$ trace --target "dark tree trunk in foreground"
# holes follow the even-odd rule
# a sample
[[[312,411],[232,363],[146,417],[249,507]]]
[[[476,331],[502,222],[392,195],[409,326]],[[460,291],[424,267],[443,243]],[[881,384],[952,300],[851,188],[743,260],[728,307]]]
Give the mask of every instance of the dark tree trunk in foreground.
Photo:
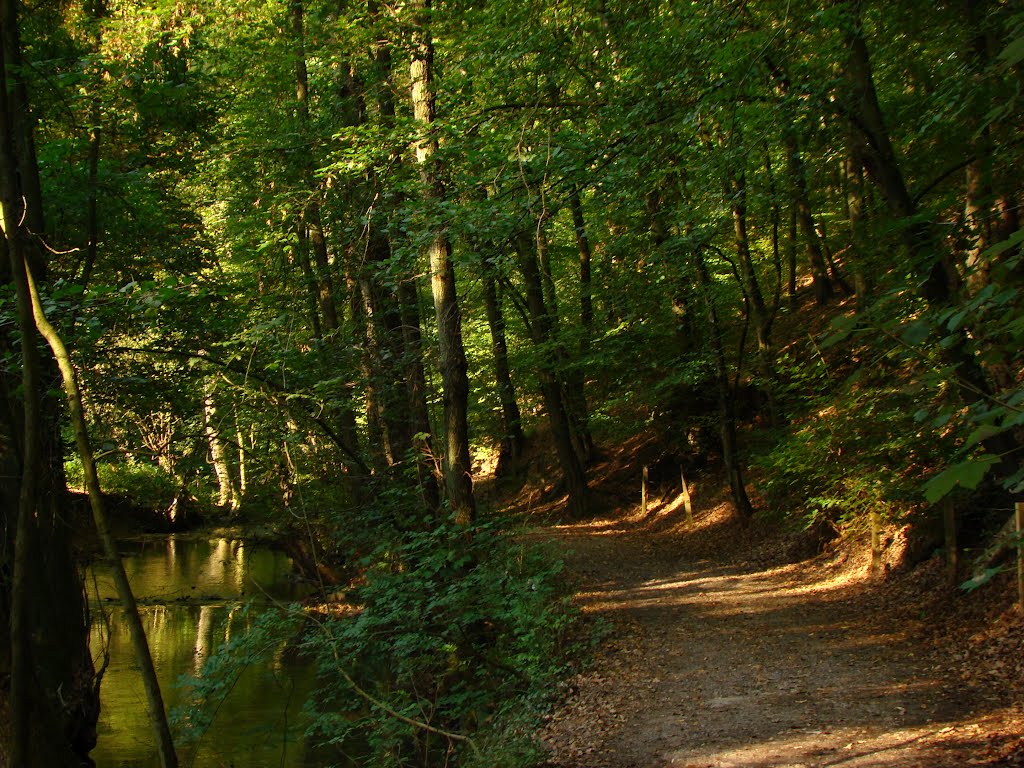
[[[98,701],[93,679],[84,593],[73,556],[67,509],[58,403],[47,394],[53,374],[35,345],[36,334],[24,276],[27,263],[42,274],[44,260],[37,240],[45,233],[33,136],[33,120],[23,79],[16,0],[0,1],[0,206],[2,210],[0,247],[5,277],[16,280],[18,339],[6,328],[0,341],[4,351],[22,356],[21,379],[0,372],[0,525],[0,612],[10,630],[0,642],[0,677],[4,682],[3,696],[10,714],[10,743],[0,746],[10,765],[23,768],[81,766],[94,743]]]
[[[854,130],[859,130],[864,137],[864,166],[878,186],[893,217],[904,222],[903,238],[922,285],[924,297],[933,308],[945,308],[955,301],[962,281],[950,254],[938,238],[934,222],[917,219],[918,207],[908,188],[889,135],[876,93],[872,65],[861,18],[862,0],[841,0],[848,13],[846,40],[848,55],[846,76],[849,82],[850,104],[846,107]],[[992,389],[977,358],[970,351],[965,330],[960,329],[949,337],[953,341],[942,346],[942,355],[954,369],[959,396],[964,403],[971,405],[989,397]],[[1006,477],[1017,470],[1016,452],[1020,445],[1011,433],[1003,432],[982,440],[981,444],[993,455],[1001,457],[999,472]]]

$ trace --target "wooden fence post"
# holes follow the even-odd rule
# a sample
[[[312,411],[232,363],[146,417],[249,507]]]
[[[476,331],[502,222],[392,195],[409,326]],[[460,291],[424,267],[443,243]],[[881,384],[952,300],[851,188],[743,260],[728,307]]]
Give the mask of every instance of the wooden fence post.
[[[694,521],[693,519],[692,504],[690,492],[685,476],[684,468],[681,465],[680,470],[681,485],[684,507],[687,523],[688,525],[692,525]]]
[[[1024,530],[1024,502],[1015,502],[1015,514],[1017,542],[1017,577],[1018,583],[1019,605],[1020,610],[1024,612],[1024,539],[1022,539],[1022,530]]]
[[[946,496],[942,501],[943,513],[943,521],[945,538],[947,573],[947,582],[951,587],[957,583],[958,562],[958,547],[956,529],[956,515],[954,503],[950,496]]]
[[[880,524],[878,510],[872,510],[869,514],[871,557],[871,575],[878,576],[881,571],[881,559]]]
[[[646,516],[648,509],[648,488],[649,470],[647,465],[644,465],[642,471],[642,483],[641,510],[642,516]]]

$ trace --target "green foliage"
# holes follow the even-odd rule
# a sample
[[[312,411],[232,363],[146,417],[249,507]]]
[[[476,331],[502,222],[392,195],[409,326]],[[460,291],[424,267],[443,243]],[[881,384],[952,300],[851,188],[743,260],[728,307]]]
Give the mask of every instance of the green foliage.
[[[847,524],[864,520],[869,512],[879,513],[883,519],[900,519],[920,501],[921,469],[939,464],[952,443],[936,426],[913,418],[922,401],[922,389],[895,377],[899,356],[879,357],[874,371],[861,367],[843,379],[836,380],[837,371],[830,371],[823,357],[813,355],[803,364],[791,359],[780,369],[784,382],[784,402],[789,409],[802,408],[776,442],[753,459],[763,473],[762,487],[772,510],[809,526],[822,519]]]
[[[136,505],[143,508],[160,509],[166,508],[181,489],[176,481],[153,462],[128,459],[120,460],[101,460],[96,464],[101,488],[104,493],[130,498]],[[80,459],[75,457],[67,459],[65,469],[69,486],[79,489],[83,488],[83,477]],[[104,446],[100,446],[99,451],[103,450]]]
[[[518,763],[507,735],[521,726],[522,718],[540,711],[559,675],[565,672],[575,617],[557,577],[561,565],[551,552],[519,541],[490,524],[471,529],[445,523],[424,530],[408,531],[383,543],[362,559],[366,580],[348,597],[360,608],[355,616],[321,622],[309,635],[304,648],[318,657],[320,666],[319,691],[314,705],[316,738],[334,744],[364,743],[366,765],[394,766],[426,764],[447,754],[452,764],[479,765]],[[474,746],[428,731],[424,726],[469,737]]]

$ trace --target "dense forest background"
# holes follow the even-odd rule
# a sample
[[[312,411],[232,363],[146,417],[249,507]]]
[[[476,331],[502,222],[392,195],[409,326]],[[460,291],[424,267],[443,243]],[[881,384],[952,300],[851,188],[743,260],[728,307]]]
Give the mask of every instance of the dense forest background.
[[[612,2],[458,2],[3,0],[0,159],[3,217],[0,491],[3,495],[2,612],[12,630],[1,645],[13,765],[77,765],[89,748],[97,703],[79,570],[82,522],[65,489],[85,483],[93,458],[78,454],[50,345],[35,333],[47,316],[70,350],[102,489],[150,507],[168,529],[211,515],[299,530],[293,554],[323,580],[360,580],[361,624],[321,617],[312,647],[327,660],[315,727],[329,743],[368,718],[379,726],[367,750],[395,764],[480,760],[487,737],[508,746],[507,701],[535,701],[565,656],[571,621],[547,555],[524,555],[475,495],[472,478],[485,470],[514,485],[531,441],[551,450],[566,519],[592,515],[587,468],[602,451],[643,430],[656,437],[655,469],[669,476],[706,470],[727,478],[737,514],[828,532],[908,525],[927,553],[956,529],[962,546],[983,547],[1001,526],[1024,479],[1019,450],[1024,414],[1020,213],[1024,8],[1010,0]],[[355,669],[388,669],[388,681],[353,679]]]

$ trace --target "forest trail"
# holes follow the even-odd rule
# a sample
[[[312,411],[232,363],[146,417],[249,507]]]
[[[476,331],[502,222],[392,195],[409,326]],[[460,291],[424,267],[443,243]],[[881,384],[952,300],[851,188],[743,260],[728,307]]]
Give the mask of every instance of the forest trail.
[[[911,622],[893,626],[878,611],[879,594],[834,561],[770,567],[694,555],[692,537],[667,536],[634,520],[603,520],[549,528],[541,535],[552,538],[565,557],[567,569],[582,584],[577,599],[582,609],[610,621],[614,627],[593,666],[575,678],[567,700],[552,716],[542,737],[553,752],[549,765],[566,768],[802,768],[893,766],[897,768],[1022,765],[1019,712],[944,677],[952,674],[907,631]],[[703,533],[728,538],[729,523],[720,521]],[[720,503],[717,515],[728,518],[728,504]]]

